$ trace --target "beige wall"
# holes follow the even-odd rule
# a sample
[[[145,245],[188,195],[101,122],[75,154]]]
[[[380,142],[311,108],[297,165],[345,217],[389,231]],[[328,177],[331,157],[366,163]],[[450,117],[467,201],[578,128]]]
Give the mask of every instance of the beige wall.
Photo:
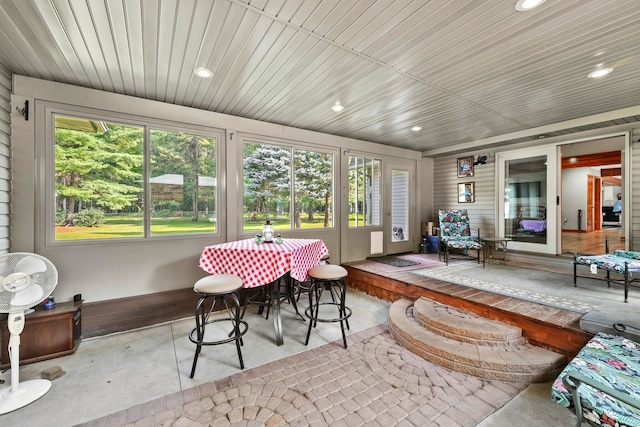
[[[247,237],[241,230],[242,205],[240,172],[242,167],[239,135],[257,135],[274,140],[291,141],[336,149],[337,157],[342,157],[346,150],[357,150],[384,159],[391,158],[417,163],[422,159],[419,152],[314,132],[179,106],[14,75],[12,105],[23,105],[25,100],[29,100],[32,107],[30,122],[16,121],[11,139],[15,148],[13,169],[15,190],[11,216],[12,251],[34,251],[47,257],[56,265],[60,278],[55,294],[57,301],[67,301],[79,292],[87,302],[126,297],[191,287],[196,280],[206,274],[197,266],[199,256],[204,246]],[[44,128],[45,108],[54,104],[85,107],[97,111],[103,111],[112,116],[142,115],[158,122],[171,121],[189,126],[212,127],[225,130],[227,137],[224,143],[224,154],[226,190],[226,226],[217,236],[158,236],[151,239],[131,241],[97,242],[70,245],[60,244],[47,245],[44,238],[46,213],[43,208],[45,199],[43,150],[47,135]],[[341,263],[341,241],[358,242],[349,236],[352,230],[343,231],[344,218],[336,217],[336,228],[328,230],[302,230],[294,235],[301,238],[322,238],[330,249],[332,262]],[[362,260],[369,255],[368,245],[352,244],[348,254]],[[344,197],[345,182],[336,182],[336,212],[340,212]],[[419,236],[418,218],[416,220],[416,247]],[[337,177],[347,176],[338,169]],[[419,201],[421,195],[415,194],[414,199]]]
[[[203,246],[243,237],[237,217],[239,199],[230,196],[227,207],[228,225],[220,237],[207,236],[121,243],[104,243],[96,245],[69,247],[45,247],[42,238],[42,214],[34,198],[42,173],[35,168],[33,160],[43,140],[43,130],[36,126],[38,114],[35,104],[46,102],[57,102],[122,113],[141,114],[161,120],[170,120],[225,129],[227,134],[240,132],[334,147],[342,156],[348,150],[358,150],[385,158],[400,158],[416,163],[417,173],[415,240],[419,241],[420,221],[437,221],[437,210],[463,207],[469,209],[472,226],[481,228],[483,236],[494,234],[496,213],[495,151],[481,150],[455,155],[423,158],[416,152],[230,116],[17,76],[12,84],[10,74],[0,65],[0,254],[8,251],[10,234],[12,251],[36,251],[50,258],[59,269],[60,283],[55,296],[62,302],[81,292],[86,301],[98,301],[189,287],[204,274],[197,266],[197,260]],[[311,233],[302,237],[320,237],[328,244],[333,261],[365,259],[370,253],[370,231],[351,230],[337,217],[336,229]],[[631,166],[640,163],[640,154],[634,148],[639,145],[640,130],[635,130],[630,153],[627,195],[630,201],[630,247],[640,251],[640,190],[640,169]],[[471,155],[488,155],[488,164],[478,166],[472,179],[457,178],[456,158]],[[226,152],[230,189],[239,176],[238,148],[230,139]],[[456,197],[457,182],[475,181],[476,203],[458,204]],[[26,122],[15,110],[15,106],[23,106],[26,99],[30,101],[30,121]],[[337,184],[336,212],[340,212],[341,194],[344,182]],[[11,154],[9,138],[10,130],[13,150],[13,182],[9,168]],[[340,253],[344,247],[349,247],[349,255]],[[10,194],[12,213],[8,216]]]
[[[487,151],[472,153],[437,157],[434,163],[433,196],[433,210],[430,214],[436,226],[438,222],[438,211],[452,209],[468,209],[470,223],[472,228],[480,228],[481,236],[495,236],[496,205],[495,188],[495,157],[493,152]],[[486,164],[474,166],[474,177],[458,178],[457,173],[457,158],[462,157],[483,155],[484,154],[488,158]],[[457,184],[468,182],[475,182],[475,203],[459,203],[457,199]]]
[[[479,150],[472,152],[438,157],[434,158],[433,175],[433,210],[430,214],[436,224],[438,209],[468,209],[472,228],[481,228],[481,234],[485,236],[492,235],[496,232],[497,205],[498,201],[496,196],[497,186],[496,178],[497,170],[495,162],[495,152],[488,150]],[[628,240],[628,248],[632,250],[640,250],[640,167],[634,167],[640,164],[640,128],[628,131],[631,135],[630,151],[623,156],[624,163],[623,167],[625,179],[623,190],[628,206],[624,208],[629,214],[623,230],[629,227]],[[476,166],[473,178],[457,178],[456,163],[458,157],[488,155],[488,164]],[[458,203],[456,197],[456,187],[459,182],[475,181],[476,197],[474,203]],[[563,144],[573,141],[579,142],[587,140],[598,139],[597,134],[589,134],[588,137],[577,135],[567,135],[555,141],[544,141],[539,144]],[[601,129],[597,131],[608,138],[612,133],[606,129]],[[615,129],[618,136],[626,131]],[[508,151],[508,147],[501,147],[499,151]],[[524,148],[522,144],[514,148]]]

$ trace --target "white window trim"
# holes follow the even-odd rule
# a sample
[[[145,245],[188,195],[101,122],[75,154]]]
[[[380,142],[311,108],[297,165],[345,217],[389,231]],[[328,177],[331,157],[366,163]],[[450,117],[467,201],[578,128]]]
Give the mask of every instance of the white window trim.
[[[175,122],[151,119],[145,116],[136,116],[53,102],[39,101],[39,109],[45,113],[38,117],[37,127],[42,130],[44,144],[36,144],[35,152],[36,170],[36,191],[37,197],[35,203],[36,235],[40,241],[38,246],[51,247],[118,244],[133,242],[185,239],[199,240],[205,238],[209,239],[222,237],[226,228],[226,217],[220,214],[226,212],[226,186],[218,185],[216,212],[219,219],[214,232],[196,233],[150,235],[150,219],[145,207],[143,235],[129,238],[116,238],[69,240],[63,241],[55,240],[55,203],[52,196],[55,192],[55,136],[53,119],[57,115],[64,115],[139,127],[143,129],[145,139],[143,148],[144,202],[148,206],[150,188],[149,184],[150,140],[150,129],[194,134],[216,138],[216,176],[219,182],[225,182],[226,170],[225,158],[226,148],[226,132],[222,129]]]
[[[345,150],[345,165],[346,198],[347,196],[346,205],[347,212],[346,223],[347,229],[360,230],[365,230],[369,229],[376,230],[381,230],[384,226],[384,195],[386,184],[384,179],[385,159],[381,156],[363,152]],[[354,226],[350,226],[348,207],[349,209],[349,193],[350,189],[349,168],[349,157],[355,157],[381,161],[380,162],[380,176],[379,201],[378,206],[379,210],[378,215],[380,219],[379,224],[358,225]]]
[[[285,231],[286,234],[295,234],[297,238],[304,234],[311,234],[334,232],[337,228],[337,219],[336,215],[339,201],[336,197],[336,188],[339,178],[338,162],[339,150],[315,144],[307,143],[301,141],[281,139],[246,133],[237,133],[237,168],[239,176],[238,180],[239,184],[238,190],[240,193],[237,202],[237,210],[243,217],[244,209],[244,192],[243,175],[244,143],[254,143],[284,147],[290,149],[292,157],[296,149],[316,152],[321,153],[331,154],[333,159],[332,164],[333,171],[332,182],[332,187],[333,219],[331,227],[326,227],[307,229],[295,229],[295,227]],[[238,222],[238,227],[237,231],[239,238],[249,238],[254,234],[244,231],[244,220],[242,217]],[[294,168],[290,167],[291,181],[292,185],[294,181]],[[290,205],[290,210],[294,210],[294,203],[292,199]],[[291,197],[293,198],[294,190],[292,187]],[[290,217],[293,218],[293,212],[290,212]]]

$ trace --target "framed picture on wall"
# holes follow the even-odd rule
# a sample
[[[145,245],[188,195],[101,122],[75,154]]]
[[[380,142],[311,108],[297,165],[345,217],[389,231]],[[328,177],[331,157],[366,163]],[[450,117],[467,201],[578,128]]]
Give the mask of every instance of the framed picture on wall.
[[[475,195],[474,182],[469,182],[465,183],[458,183],[458,203],[471,203],[475,201]]]
[[[457,159],[457,164],[458,178],[473,177],[474,173],[473,167],[474,159],[473,157],[466,157]]]

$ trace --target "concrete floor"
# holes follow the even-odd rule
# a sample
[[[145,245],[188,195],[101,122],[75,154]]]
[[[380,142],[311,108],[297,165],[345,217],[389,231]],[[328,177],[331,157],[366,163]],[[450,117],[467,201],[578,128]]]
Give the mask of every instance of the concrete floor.
[[[90,421],[174,393],[190,389],[241,372],[234,344],[202,348],[194,380],[189,377],[195,346],[186,338],[194,324],[193,318],[178,321],[133,331],[83,341],[76,354],[20,367],[20,381],[38,378],[44,369],[54,366],[60,366],[66,374],[53,381],[51,390],[39,400],[25,407],[0,417],[0,426],[70,426]],[[308,324],[295,316],[289,305],[283,305],[284,345],[276,347],[272,321],[258,316],[254,306],[249,309],[245,318],[249,324],[249,331],[245,337],[243,353],[246,370],[341,339],[340,328],[332,324],[319,324],[313,332],[308,347],[304,343]],[[478,424],[485,427],[515,426],[573,425],[575,418],[569,411],[552,402],[550,396],[550,384],[537,384],[526,388],[508,403]],[[346,298],[354,314],[351,318],[349,336],[377,325],[386,325],[389,303],[350,289]],[[5,371],[0,376],[7,386],[10,382],[10,371]]]

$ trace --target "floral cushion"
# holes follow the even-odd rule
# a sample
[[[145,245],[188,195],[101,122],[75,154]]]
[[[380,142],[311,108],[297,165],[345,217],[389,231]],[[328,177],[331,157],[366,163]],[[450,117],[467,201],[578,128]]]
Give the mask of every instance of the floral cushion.
[[[468,214],[466,209],[461,209],[459,210],[443,210],[439,211],[439,219],[441,234],[445,241],[445,239],[450,236],[471,236]]]
[[[570,409],[575,412],[572,394],[567,388],[562,380],[569,372],[577,372],[595,381],[599,384],[603,384],[640,402],[640,344],[626,338],[612,334],[598,333],[581,350],[578,354],[565,368],[554,382],[552,388],[552,397],[555,402]],[[602,425],[623,427],[628,426],[640,426],[640,411],[584,383],[580,391],[584,419],[592,425],[598,426]]]
[[[443,236],[442,235],[441,240],[446,243],[452,240],[460,241],[465,240],[473,241],[477,241],[477,239],[471,236]]]
[[[640,260],[640,252],[634,251],[614,250],[613,255],[616,256],[637,260]]]
[[[483,245],[479,242],[474,240],[466,239],[459,239],[453,238],[447,241],[447,245],[449,248],[464,249],[478,249],[476,250],[482,249]]]
[[[625,270],[625,263],[628,263],[628,270],[636,270],[640,269],[640,260],[637,262],[632,259],[633,258],[618,256],[615,253],[620,251],[614,251],[614,254],[609,254],[593,256],[577,256],[575,259],[575,263],[581,265],[590,265],[594,264],[605,270],[614,271],[622,274]]]

